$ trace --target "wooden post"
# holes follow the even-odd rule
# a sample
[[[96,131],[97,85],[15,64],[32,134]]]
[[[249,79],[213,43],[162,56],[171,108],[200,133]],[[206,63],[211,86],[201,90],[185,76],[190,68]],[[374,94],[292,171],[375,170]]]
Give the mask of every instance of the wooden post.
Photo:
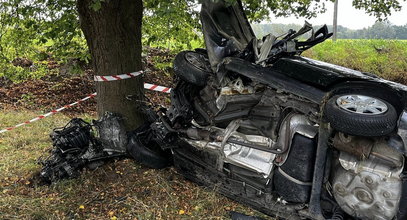
[[[338,9],[338,0],[335,0],[334,7],[334,11],[333,26],[333,41],[335,42],[337,39],[337,33],[338,29],[337,25]]]

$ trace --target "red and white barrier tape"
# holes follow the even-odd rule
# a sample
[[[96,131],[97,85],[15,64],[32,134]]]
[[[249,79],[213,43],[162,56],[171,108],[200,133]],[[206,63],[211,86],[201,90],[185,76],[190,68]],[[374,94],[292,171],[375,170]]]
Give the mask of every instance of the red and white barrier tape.
[[[115,81],[120,80],[132,78],[136,77],[144,73],[142,72],[144,71],[137,71],[139,72],[134,72],[132,73],[119,75],[107,76],[94,76],[94,81],[101,82]],[[144,83],[144,88],[148,90],[158,91],[159,92],[170,93],[171,89],[166,87],[156,85],[148,83]]]
[[[74,106],[94,97],[98,94],[94,93],[76,102],[69,104],[57,109],[53,110],[52,111],[25,122],[19,124],[12,127],[9,127],[2,130],[0,130],[0,134],[14,129],[31,123],[42,119],[55,114],[73,106]],[[144,83],[144,88],[150,90],[166,93],[170,93],[171,89],[170,88],[156,85],[147,83]]]
[[[170,88],[156,85],[147,83],[144,83],[144,87],[145,89],[150,90],[166,93],[170,93],[171,89]]]
[[[84,98],[73,103],[69,104],[57,109],[53,110],[52,111],[45,114],[39,116],[35,118],[25,122],[19,124],[12,127],[7,128],[2,130],[0,130],[0,133],[4,133],[6,132],[14,129],[31,123],[42,119],[46,117],[50,116],[59,112],[66,109],[76,105],[87,100],[96,96],[96,93],[94,93]]]
[[[142,74],[144,72],[142,71],[137,71],[139,72],[134,72],[126,74],[117,75],[109,76],[94,76],[94,81],[100,82],[109,81],[113,81],[127,79],[136,77]]]

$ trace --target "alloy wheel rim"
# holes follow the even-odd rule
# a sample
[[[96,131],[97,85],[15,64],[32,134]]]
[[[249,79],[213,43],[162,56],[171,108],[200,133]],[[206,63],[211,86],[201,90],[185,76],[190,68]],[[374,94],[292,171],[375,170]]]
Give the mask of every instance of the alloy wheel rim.
[[[346,111],[358,114],[367,115],[377,115],[385,113],[388,109],[388,108],[387,104],[380,100],[376,98],[371,97],[362,95],[358,95],[350,94],[352,95],[347,95],[341,96],[336,100],[336,104],[342,109]]]

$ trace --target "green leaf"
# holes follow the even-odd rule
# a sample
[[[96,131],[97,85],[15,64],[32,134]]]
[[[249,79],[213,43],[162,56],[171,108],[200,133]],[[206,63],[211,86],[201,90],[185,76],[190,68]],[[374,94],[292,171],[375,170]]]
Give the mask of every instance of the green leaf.
[[[101,0],[94,0],[92,4],[90,6],[91,9],[95,11],[99,11],[101,8]]]

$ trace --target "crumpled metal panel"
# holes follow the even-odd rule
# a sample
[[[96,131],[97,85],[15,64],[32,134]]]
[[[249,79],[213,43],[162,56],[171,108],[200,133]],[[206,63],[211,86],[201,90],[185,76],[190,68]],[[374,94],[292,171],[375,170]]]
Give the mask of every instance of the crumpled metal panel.
[[[255,35],[244,13],[240,0],[232,3],[230,2],[220,1],[214,2],[210,0],[202,1],[202,6],[200,15],[203,28],[203,33],[205,40],[206,48],[208,52],[210,63],[213,71],[216,72],[218,65],[224,57],[230,56],[240,52],[248,45],[251,40],[255,38]]]
[[[100,119],[93,122],[98,131],[99,135],[98,139],[101,143],[104,151],[108,152],[112,152],[125,153],[128,140],[123,121],[122,117],[114,113],[106,112]]]
[[[231,143],[227,143],[223,148],[223,152],[225,156],[225,161],[238,166],[247,168],[258,173],[263,175],[266,179],[269,176],[274,166],[273,162],[276,156],[276,155],[271,153]],[[263,136],[251,135],[244,135],[244,140],[257,145],[261,145],[267,148],[272,146],[273,142],[271,139]]]

